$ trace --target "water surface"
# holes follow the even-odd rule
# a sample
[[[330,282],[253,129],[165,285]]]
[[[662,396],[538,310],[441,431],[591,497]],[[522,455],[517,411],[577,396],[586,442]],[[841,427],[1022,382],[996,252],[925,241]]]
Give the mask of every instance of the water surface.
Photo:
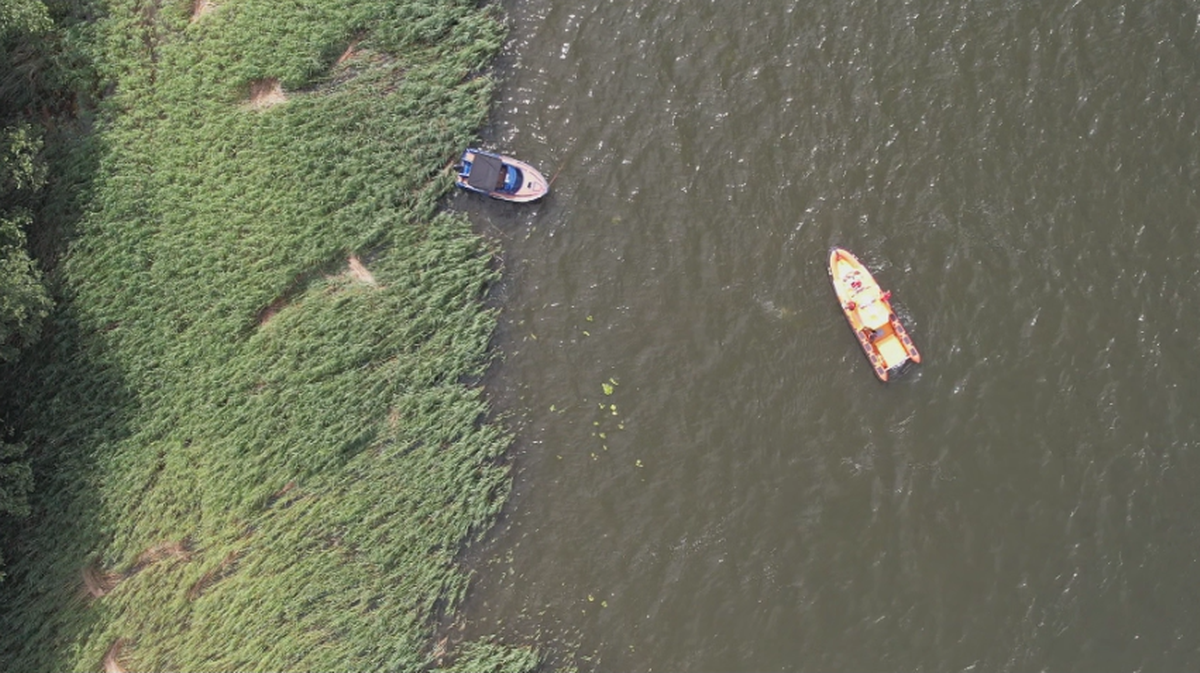
[[[502,319],[489,395],[514,428],[515,492],[498,529],[465,559],[478,573],[457,632],[537,643],[586,670],[641,671],[1033,671],[1195,670],[1200,667],[1200,497],[1197,291],[1200,286],[1200,31],[1195,3],[1176,1],[780,2],[526,0],[506,4],[514,30],[499,69],[501,93],[482,142],[533,162],[554,178],[554,193],[542,203],[524,208],[462,195],[452,201],[503,246]],[[926,361],[891,384],[877,382],[835,303],[825,264],[832,244],[854,250],[887,289]]]

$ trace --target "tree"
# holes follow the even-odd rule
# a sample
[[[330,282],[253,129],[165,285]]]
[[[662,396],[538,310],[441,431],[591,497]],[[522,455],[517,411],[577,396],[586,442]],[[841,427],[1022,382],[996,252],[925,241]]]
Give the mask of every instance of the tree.
[[[38,75],[46,38],[53,26],[46,7],[40,0],[0,0],[0,124],[0,366],[13,362],[22,348],[37,340],[43,319],[50,313],[51,301],[38,267],[29,253],[26,233],[31,225],[37,197],[46,180],[46,166],[42,156],[42,132],[27,120],[30,105],[37,99]],[[25,446],[9,441],[10,431],[0,418],[0,518],[27,515],[29,506],[27,496],[32,486],[32,471],[24,458]]]
[[[11,34],[25,34],[43,32],[50,30],[52,25],[47,8],[41,0],[3,0],[0,4],[0,36],[6,37]]]
[[[42,322],[50,309],[50,300],[42,281],[40,271],[28,253],[25,230],[32,223],[32,215],[26,204],[45,183],[45,167],[39,158],[41,139],[28,123],[19,123],[0,132],[0,216],[0,363],[13,360],[21,347],[36,339]]]

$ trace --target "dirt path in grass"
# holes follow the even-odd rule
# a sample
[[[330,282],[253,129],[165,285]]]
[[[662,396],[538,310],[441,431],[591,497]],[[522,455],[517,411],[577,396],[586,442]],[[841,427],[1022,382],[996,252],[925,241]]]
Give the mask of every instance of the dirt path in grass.
[[[252,109],[259,110],[265,109],[287,101],[287,96],[283,91],[278,78],[266,78],[251,82],[249,104]]]
[[[349,273],[354,279],[372,286],[376,286],[377,282],[373,275],[362,263],[356,255],[351,255],[348,260],[349,264]]]
[[[98,559],[88,564],[82,569],[82,579],[85,592],[93,598],[101,598],[110,592],[121,582],[133,576],[148,566],[167,559],[186,561],[190,560],[192,555],[185,540],[161,543],[148,548],[139,555],[132,566],[122,574],[103,570]]]
[[[203,16],[214,9],[215,5],[209,0],[193,0],[192,13],[191,21],[194,22],[198,21]]]
[[[126,673],[126,669],[122,667],[119,661],[120,656],[125,643],[125,639],[119,637],[110,647],[106,653],[103,660],[103,665],[105,673]]]

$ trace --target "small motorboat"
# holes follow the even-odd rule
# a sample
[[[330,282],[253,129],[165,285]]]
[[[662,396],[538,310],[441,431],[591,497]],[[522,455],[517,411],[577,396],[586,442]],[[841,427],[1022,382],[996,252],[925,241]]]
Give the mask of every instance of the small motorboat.
[[[528,164],[506,156],[477,149],[466,149],[457,168],[456,182],[459,187],[498,199],[513,202],[532,202],[546,195],[549,190],[549,183],[541,173]]]
[[[905,329],[896,316],[890,304],[890,291],[883,291],[865,266],[851,253],[835,246],[830,252],[829,271],[834,288],[846,318],[879,379],[886,382],[890,374],[909,362],[920,363],[921,357]]]

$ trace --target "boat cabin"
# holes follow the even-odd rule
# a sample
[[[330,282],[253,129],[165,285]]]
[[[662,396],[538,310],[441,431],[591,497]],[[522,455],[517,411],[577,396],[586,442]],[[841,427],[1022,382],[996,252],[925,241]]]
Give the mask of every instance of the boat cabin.
[[[498,158],[482,154],[476,154],[470,166],[467,182],[470,186],[486,191],[493,191],[503,186],[504,180],[507,176],[503,162]]]
[[[521,174],[518,168],[504,164],[499,158],[483,154],[475,154],[474,160],[470,162],[469,172],[466,176],[468,185],[474,188],[488,192],[498,192],[515,193],[521,183]]]

